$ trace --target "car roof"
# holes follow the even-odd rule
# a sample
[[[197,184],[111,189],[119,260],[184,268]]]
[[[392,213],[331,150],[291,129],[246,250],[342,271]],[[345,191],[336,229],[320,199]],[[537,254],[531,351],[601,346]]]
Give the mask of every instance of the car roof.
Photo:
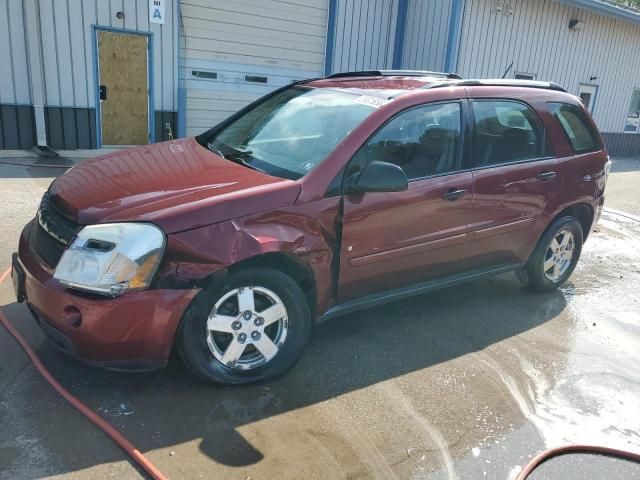
[[[339,89],[362,95],[368,95],[383,98],[393,98],[412,90],[459,86],[468,87],[486,86],[491,87],[517,87],[549,90],[559,92],[567,92],[563,87],[553,82],[509,79],[464,79],[456,74],[439,72],[417,71],[380,70],[376,71],[347,72],[336,74],[320,79],[315,79],[302,83],[306,86],[317,88],[326,88]]]

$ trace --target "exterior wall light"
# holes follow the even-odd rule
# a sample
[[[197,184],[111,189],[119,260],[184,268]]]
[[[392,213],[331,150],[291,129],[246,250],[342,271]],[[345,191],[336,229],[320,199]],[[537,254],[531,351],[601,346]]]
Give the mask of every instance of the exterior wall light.
[[[569,29],[573,31],[577,31],[582,29],[582,28],[585,24],[585,22],[580,20],[575,19],[571,19],[569,23]]]

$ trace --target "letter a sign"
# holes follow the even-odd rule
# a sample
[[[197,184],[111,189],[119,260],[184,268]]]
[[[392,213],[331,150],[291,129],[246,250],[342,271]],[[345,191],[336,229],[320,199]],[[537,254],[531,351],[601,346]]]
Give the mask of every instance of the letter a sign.
[[[149,0],[149,19],[150,23],[163,24],[165,23],[165,0]]]

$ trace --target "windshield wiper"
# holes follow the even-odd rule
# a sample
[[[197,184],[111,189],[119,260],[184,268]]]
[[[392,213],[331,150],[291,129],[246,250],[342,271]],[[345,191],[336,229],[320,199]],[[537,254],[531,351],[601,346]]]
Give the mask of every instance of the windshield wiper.
[[[252,169],[266,174],[268,173],[265,170],[261,169],[242,159],[242,157],[247,155],[251,155],[252,151],[248,150],[232,152],[224,152],[211,143],[207,143],[207,148],[214,153],[224,158]]]

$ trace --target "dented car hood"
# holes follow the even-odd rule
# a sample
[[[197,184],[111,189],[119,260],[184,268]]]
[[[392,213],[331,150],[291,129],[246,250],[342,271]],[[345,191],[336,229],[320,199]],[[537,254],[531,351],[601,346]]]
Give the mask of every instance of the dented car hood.
[[[300,184],[295,181],[270,176],[218,156],[198,144],[194,138],[173,141],[127,149],[82,162],[54,181],[49,190],[50,204],[62,214],[83,225],[122,221],[148,221],[156,223],[168,233],[183,231],[293,204],[300,193]]]

